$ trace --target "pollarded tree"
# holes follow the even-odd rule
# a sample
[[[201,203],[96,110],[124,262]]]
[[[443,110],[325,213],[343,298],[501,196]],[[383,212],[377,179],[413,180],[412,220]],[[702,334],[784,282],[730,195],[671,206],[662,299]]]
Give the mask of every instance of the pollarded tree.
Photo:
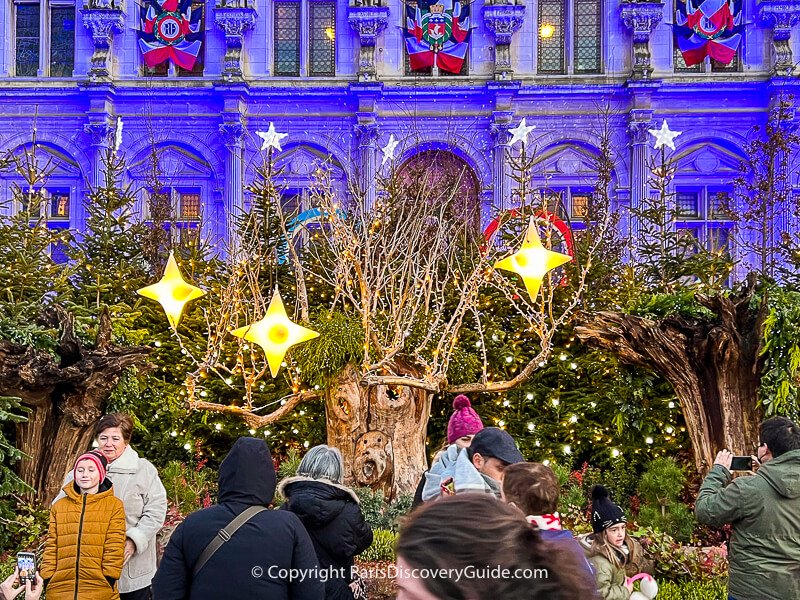
[[[479,392],[502,393],[522,384],[549,356],[554,335],[568,322],[585,289],[586,275],[611,221],[610,214],[597,224],[596,239],[574,271],[570,293],[559,293],[560,271],[553,279],[545,275],[541,291],[531,296],[515,277],[498,273],[493,265],[519,248],[531,218],[546,248],[553,243],[539,195],[532,193],[530,179],[532,159],[524,149],[520,157],[511,157],[518,177],[519,219],[507,219],[503,226],[514,238],[503,243],[485,240],[475,225],[477,206],[464,192],[470,188],[466,169],[447,169],[436,163],[443,155],[431,152],[427,169],[392,171],[379,179],[378,199],[370,205],[361,191],[353,188],[347,198],[334,191],[329,169],[321,163],[309,202],[322,221],[301,246],[294,243],[293,224],[282,214],[280,191],[272,184],[271,155],[266,158],[259,185],[261,200],[273,207],[274,223],[263,230],[282,234],[276,242],[259,245],[248,235],[237,236],[226,274],[232,286],[215,311],[221,317],[211,329],[210,339],[222,340],[224,332],[261,317],[273,290],[252,285],[261,270],[274,263],[275,282],[281,269],[288,269],[296,285],[280,288],[285,298],[295,294],[297,314],[323,335],[294,351],[285,361],[289,394],[269,402],[258,394],[256,384],[266,371],[260,349],[242,343],[232,373],[244,376],[245,398],[232,404],[197,397],[203,374],[218,369],[223,352],[214,343],[190,379],[191,407],[241,416],[253,427],[263,427],[298,408],[305,399],[321,396],[325,399],[328,441],[342,450],[352,482],[383,489],[387,496],[412,489],[425,467],[425,439],[432,398],[439,393]],[[485,311],[485,293],[502,295],[511,307],[500,326],[520,332],[520,344],[527,346],[524,361],[510,378],[493,379],[487,363],[485,332],[496,316]],[[280,258],[272,263],[265,259],[264,251]]]
[[[791,360],[800,350],[780,324],[790,324],[797,311],[797,297],[775,288],[771,278],[776,272],[777,243],[776,222],[788,199],[779,180],[789,176],[790,154],[797,152],[797,140],[785,121],[787,108],[782,101],[772,113],[763,138],[758,130],[748,148],[749,162],[742,165],[742,175],[737,181],[739,196],[734,203],[720,202],[738,218],[737,227],[745,250],[755,251],[758,267],[730,290],[726,282],[734,266],[725,247],[703,247],[684,237],[673,225],[680,216],[670,202],[668,189],[674,166],[661,149],[661,160],[652,164],[652,187],[660,192],[658,199],[645,200],[645,208],[638,213],[644,223],[642,239],[635,249],[637,257],[630,270],[633,279],[644,284],[633,287],[637,295],[614,311],[597,312],[576,330],[580,340],[613,353],[626,363],[652,369],[671,383],[680,402],[694,453],[695,466],[702,471],[710,467],[717,451],[726,447],[739,454],[750,454],[762,413],[797,413],[797,363]]]

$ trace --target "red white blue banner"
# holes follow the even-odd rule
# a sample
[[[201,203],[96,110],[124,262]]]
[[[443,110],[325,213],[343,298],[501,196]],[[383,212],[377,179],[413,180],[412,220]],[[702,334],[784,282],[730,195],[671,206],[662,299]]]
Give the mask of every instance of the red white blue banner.
[[[676,0],[676,17],[674,27],[676,40],[687,67],[703,62],[707,56],[722,64],[729,64],[734,58],[742,37],[742,0]]]
[[[203,33],[201,29],[202,8],[192,8],[192,0],[148,0],[141,8],[141,27],[138,37],[139,44],[146,65],[151,68],[171,59],[175,65],[187,70],[193,70],[202,45]]]
[[[414,6],[406,4],[406,27],[404,33],[411,71],[429,69],[435,64],[441,70],[457,74],[461,71],[469,47],[470,35],[470,11],[469,4],[450,0],[421,0]]]

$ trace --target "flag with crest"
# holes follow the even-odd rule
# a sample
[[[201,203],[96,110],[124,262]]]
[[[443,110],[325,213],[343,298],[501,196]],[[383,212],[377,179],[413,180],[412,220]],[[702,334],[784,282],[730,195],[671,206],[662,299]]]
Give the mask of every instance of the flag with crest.
[[[469,4],[450,0],[420,0],[414,4],[406,4],[406,27],[404,33],[411,71],[426,70],[436,65],[440,70],[456,74],[460,73],[466,58],[470,39],[470,14]]]
[[[202,8],[192,8],[192,0],[147,0],[141,8],[141,28],[138,34],[139,45],[146,65],[151,68],[171,59],[174,64],[186,70],[193,70],[202,45],[203,33],[201,29]]]
[[[676,16],[674,28],[677,45],[687,66],[692,66],[703,62],[707,56],[722,64],[730,64],[734,58],[742,37],[742,0],[676,0]]]

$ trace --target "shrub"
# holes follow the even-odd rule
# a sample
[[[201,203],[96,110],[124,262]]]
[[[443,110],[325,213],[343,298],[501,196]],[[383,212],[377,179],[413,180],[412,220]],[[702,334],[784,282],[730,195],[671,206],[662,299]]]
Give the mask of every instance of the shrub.
[[[0,502],[0,547],[14,552],[27,550],[36,551],[42,539],[46,536],[49,525],[49,508],[40,508],[31,503],[15,496],[13,496]]]
[[[373,532],[373,541],[370,547],[359,555],[360,560],[366,562],[379,562],[394,561],[395,557],[395,549],[397,534],[393,531],[382,529],[375,529]]]
[[[410,494],[403,494],[389,503],[385,503],[382,491],[374,491],[369,488],[356,488],[356,492],[359,498],[361,509],[367,522],[375,530],[382,529],[397,532],[401,518],[410,511],[413,498]]]
[[[668,533],[677,540],[683,542],[689,542],[695,523],[694,516],[678,498],[685,485],[685,475],[683,469],[673,461],[667,458],[659,458],[649,462],[639,482],[639,494],[643,502],[639,515],[638,520],[641,525],[654,528]]]
[[[689,579],[701,581],[715,580],[727,575],[728,569],[727,551],[724,546],[705,548],[683,546],[674,539],[667,533],[649,528],[640,528],[630,534],[639,540],[647,557],[654,561],[656,578],[660,580],[684,580]]]
[[[658,600],[727,600],[726,581],[718,579],[710,581],[665,582],[659,584]]]
[[[205,462],[201,461],[196,467],[191,468],[184,463],[177,461],[171,461],[160,471],[160,477],[167,493],[168,502],[175,506],[181,515],[187,515],[199,509],[212,505],[217,492],[217,473],[212,469],[205,467]]]

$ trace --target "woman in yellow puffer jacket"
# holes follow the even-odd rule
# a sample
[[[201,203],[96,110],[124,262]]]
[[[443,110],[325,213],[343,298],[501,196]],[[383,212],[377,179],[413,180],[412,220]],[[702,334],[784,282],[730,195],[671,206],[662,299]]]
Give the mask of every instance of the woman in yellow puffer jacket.
[[[55,502],[51,509],[48,539],[40,571],[45,583],[48,600],[119,600],[116,584],[123,568],[126,524],[122,501],[114,496],[111,481],[105,478],[107,462],[102,453],[91,451],[80,456],[75,464],[73,480],[63,488],[66,496]]]

